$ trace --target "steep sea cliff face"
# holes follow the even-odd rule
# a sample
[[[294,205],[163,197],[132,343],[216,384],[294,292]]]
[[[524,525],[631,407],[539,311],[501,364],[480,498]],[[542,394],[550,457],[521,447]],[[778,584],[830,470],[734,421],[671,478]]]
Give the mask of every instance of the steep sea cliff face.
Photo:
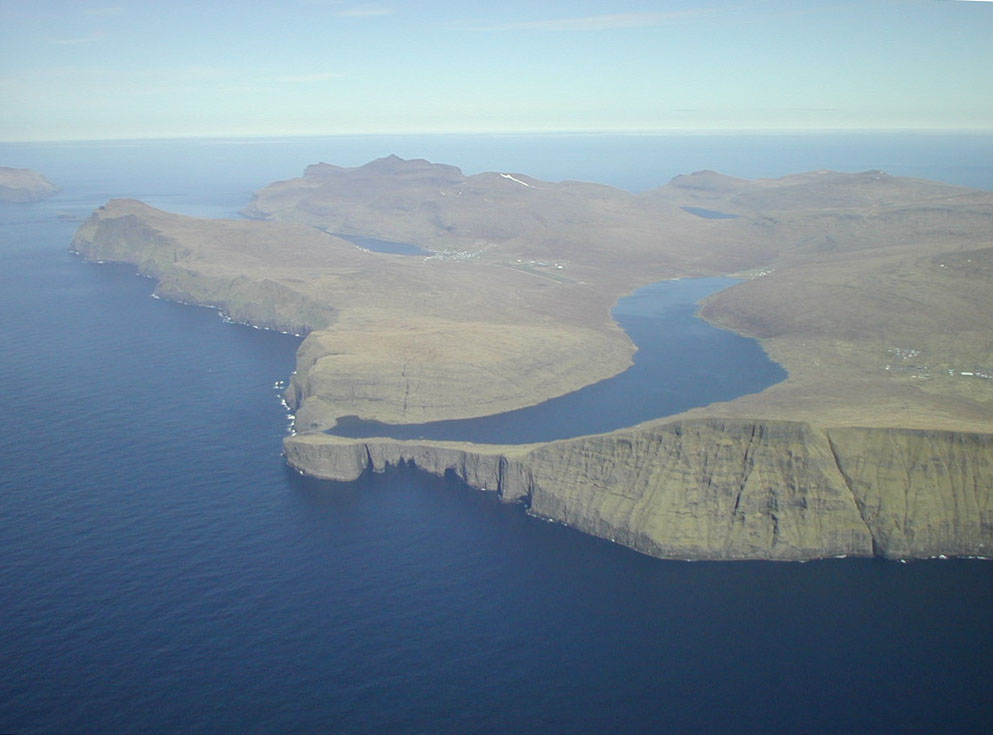
[[[840,470],[858,502],[861,514],[872,533],[877,553],[891,558],[945,555],[990,555],[993,550],[993,435],[943,431],[883,430],[849,428],[826,431]]]
[[[535,514],[659,557],[699,559],[806,559],[838,555],[885,556],[988,555],[993,542],[993,434],[987,434],[988,404],[974,387],[966,401],[958,384],[901,382],[880,366],[902,350],[852,342],[848,327],[867,322],[862,314],[884,315],[869,337],[891,344],[927,346],[905,301],[919,285],[956,272],[955,263],[964,259],[973,275],[984,249],[899,258],[833,267],[792,281],[788,274],[756,279],[738,291],[755,300],[724,298],[723,314],[759,316],[731,327],[769,339],[782,338],[781,331],[756,329],[756,323],[782,328],[797,311],[795,296],[822,287],[814,309],[807,298],[802,312],[821,321],[785,331],[795,342],[776,346],[794,381],[756,403],[716,405],[696,411],[692,420],[660,420],[621,431],[543,444],[508,446],[380,439],[352,440],[315,433],[338,417],[371,410],[375,419],[414,423],[426,412],[424,420],[496,413],[525,405],[624,368],[630,347],[607,326],[586,337],[587,324],[600,325],[607,302],[584,284],[502,266],[376,258],[312,227],[268,222],[201,221],[164,213],[135,201],[115,200],[100,208],[78,231],[71,248],[90,259],[135,263],[141,273],[157,278],[159,295],[218,308],[237,320],[297,333],[336,326],[329,334],[311,333],[298,354],[298,373],[287,396],[296,409],[298,429],[314,432],[286,438],[285,451],[290,465],[313,476],[346,481],[405,462],[437,475],[453,474],[474,487],[495,491],[506,501],[524,501]],[[946,336],[982,310],[987,291],[960,278],[931,303],[953,304],[925,332]],[[881,277],[857,292],[889,293],[888,303],[844,311],[857,272],[897,277],[899,288],[880,289]],[[988,362],[972,345],[985,343],[986,323],[932,349],[969,365]],[[570,369],[554,376],[555,391],[534,382],[566,364]],[[910,430],[886,426],[967,428],[971,431]],[[523,304],[494,319],[493,304]],[[831,350],[807,340],[810,334],[831,337]],[[517,392],[509,407],[503,385]],[[476,372],[467,371],[466,355],[473,355]],[[315,373],[318,362],[335,364]]]
[[[657,422],[625,431],[526,447],[347,439],[316,434],[288,437],[284,444],[289,464],[307,474],[334,480],[353,480],[368,468],[376,472],[405,461],[433,474],[453,474],[474,487],[498,491],[505,501],[527,501],[531,513],[663,558],[800,560],[845,555],[903,558],[949,555],[986,555],[993,546],[993,436],[967,433],[847,428],[824,430],[799,422],[702,420]]]
[[[768,559],[801,559],[840,555],[870,555],[873,542],[850,491],[839,478],[825,436],[803,423],[722,421],[716,420],[669,423],[617,434],[595,436],[543,447],[532,454],[535,480],[530,511],[599,536],[603,536],[652,555],[671,558]]]

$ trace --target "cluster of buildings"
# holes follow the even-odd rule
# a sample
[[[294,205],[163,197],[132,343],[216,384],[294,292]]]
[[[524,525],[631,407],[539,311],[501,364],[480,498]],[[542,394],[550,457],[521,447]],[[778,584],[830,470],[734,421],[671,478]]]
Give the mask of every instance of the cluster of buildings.
[[[914,348],[888,348],[887,352],[902,360],[900,364],[885,364],[884,370],[892,372],[910,372],[912,378],[927,378],[931,377],[928,366],[905,362],[920,356],[921,351]],[[947,372],[948,376],[971,377],[993,380],[993,368],[983,367],[975,367],[971,370],[958,370],[948,367]]]

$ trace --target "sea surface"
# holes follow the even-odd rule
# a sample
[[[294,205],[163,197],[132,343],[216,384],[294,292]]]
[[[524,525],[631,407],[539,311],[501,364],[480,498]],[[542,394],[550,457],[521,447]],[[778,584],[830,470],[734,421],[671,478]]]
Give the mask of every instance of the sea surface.
[[[149,298],[154,285],[127,267],[83,263],[66,249],[79,220],[112,196],[131,196],[173,211],[202,216],[235,216],[254,190],[320,160],[351,166],[391,153],[459,165],[469,173],[485,170],[600,181],[641,192],[686,171],[710,168],[739,176],[772,176],[810,169],[877,170],[993,189],[993,136],[847,134],[784,136],[551,136],[379,137],[39,144],[0,144],[0,165],[36,167],[62,187],[58,196],[38,204],[0,207],[0,733],[603,733],[986,733],[993,718],[993,563],[977,560],[886,561],[835,559],[804,564],[661,561],[538,519],[456,482],[401,468],[344,485],[308,480],[285,468],[279,450],[289,423],[276,386],[291,373],[298,338],[223,322],[214,311]]]

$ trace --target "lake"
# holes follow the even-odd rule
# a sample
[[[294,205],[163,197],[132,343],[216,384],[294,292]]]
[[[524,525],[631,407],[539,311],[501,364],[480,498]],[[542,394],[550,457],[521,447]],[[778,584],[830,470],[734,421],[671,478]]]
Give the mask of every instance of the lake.
[[[461,440],[482,443],[524,443],[549,441],[611,431],[707,404],[757,392],[786,378],[786,371],[770,360],[756,341],[713,326],[696,316],[697,306],[703,298],[738,282],[728,278],[696,278],[660,282],[647,286],[620,300],[611,312],[638,348],[631,367],[622,373],[589,386],[530,407],[479,418],[399,425],[352,418],[342,420],[328,433],[350,437],[382,436],[403,439]]]
[[[222,322],[214,311],[149,299],[153,284],[126,267],[86,264],[66,252],[78,220],[111,196],[133,196],[170,210],[203,216],[234,216],[255,189],[320,160],[352,166],[391,152],[461,165],[469,172],[488,169],[603,181],[639,191],[685,171],[714,167],[734,175],[777,175],[803,169],[884,170],[993,188],[993,136],[790,136],[786,137],[540,136],[181,141],[0,145],[0,164],[39,168],[64,189],[40,204],[0,207],[1,422],[0,468],[0,732],[477,733],[635,732],[718,733],[987,732],[993,711],[986,686],[993,671],[993,564],[976,560],[887,561],[840,559],[803,564],[659,561],[531,516],[460,484],[403,468],[342,485],[313,481],[287,470],[279,453],[289,420],[274,385],[292,372],[298,338]]]

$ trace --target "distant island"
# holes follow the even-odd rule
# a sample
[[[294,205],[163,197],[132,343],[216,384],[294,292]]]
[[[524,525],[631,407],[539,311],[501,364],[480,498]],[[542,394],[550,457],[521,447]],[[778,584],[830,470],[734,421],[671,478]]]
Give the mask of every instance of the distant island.
[[[823,171],[752,181],[701,170],[639,195],[593,183],[542,181],[515,171],[465,175],[456,167],[390,156],[353,169],[317,163],[301,177],[262,188],[243,211],[252,221],[205,220],[162,212],[134,200],[111,200],[80,227],[70,247],[90,260],[129,262],[158,280],[157,295],[219,308],[234,320],[306,335],[287,394],[297,432],[283,442],[289,464],[316,477],[345,480],[404,461],[529,504],[530,512],[663,558],[804,559],[842,555],[901,557],[990,554],[993,531],[993,193],[871,171],[853,174]],[[715,324],[757,339],[790,376],[767,390],[607,434],[527,446],[341,438],[324,433],[345,415],[397,424],[489,415],[538,403],[622,372],[630,363],[634,345],[610,317],[610,305],[642,285],[665,279],[732,274],[745,281],[706,300],[700,314]],[[380,241],[408,246],[418,255],[385,254],[355,244]]]
[[[58,187],[41,173],[28,169],[0,167],[0,202],[25,203],[41,200],[58,191]]]

